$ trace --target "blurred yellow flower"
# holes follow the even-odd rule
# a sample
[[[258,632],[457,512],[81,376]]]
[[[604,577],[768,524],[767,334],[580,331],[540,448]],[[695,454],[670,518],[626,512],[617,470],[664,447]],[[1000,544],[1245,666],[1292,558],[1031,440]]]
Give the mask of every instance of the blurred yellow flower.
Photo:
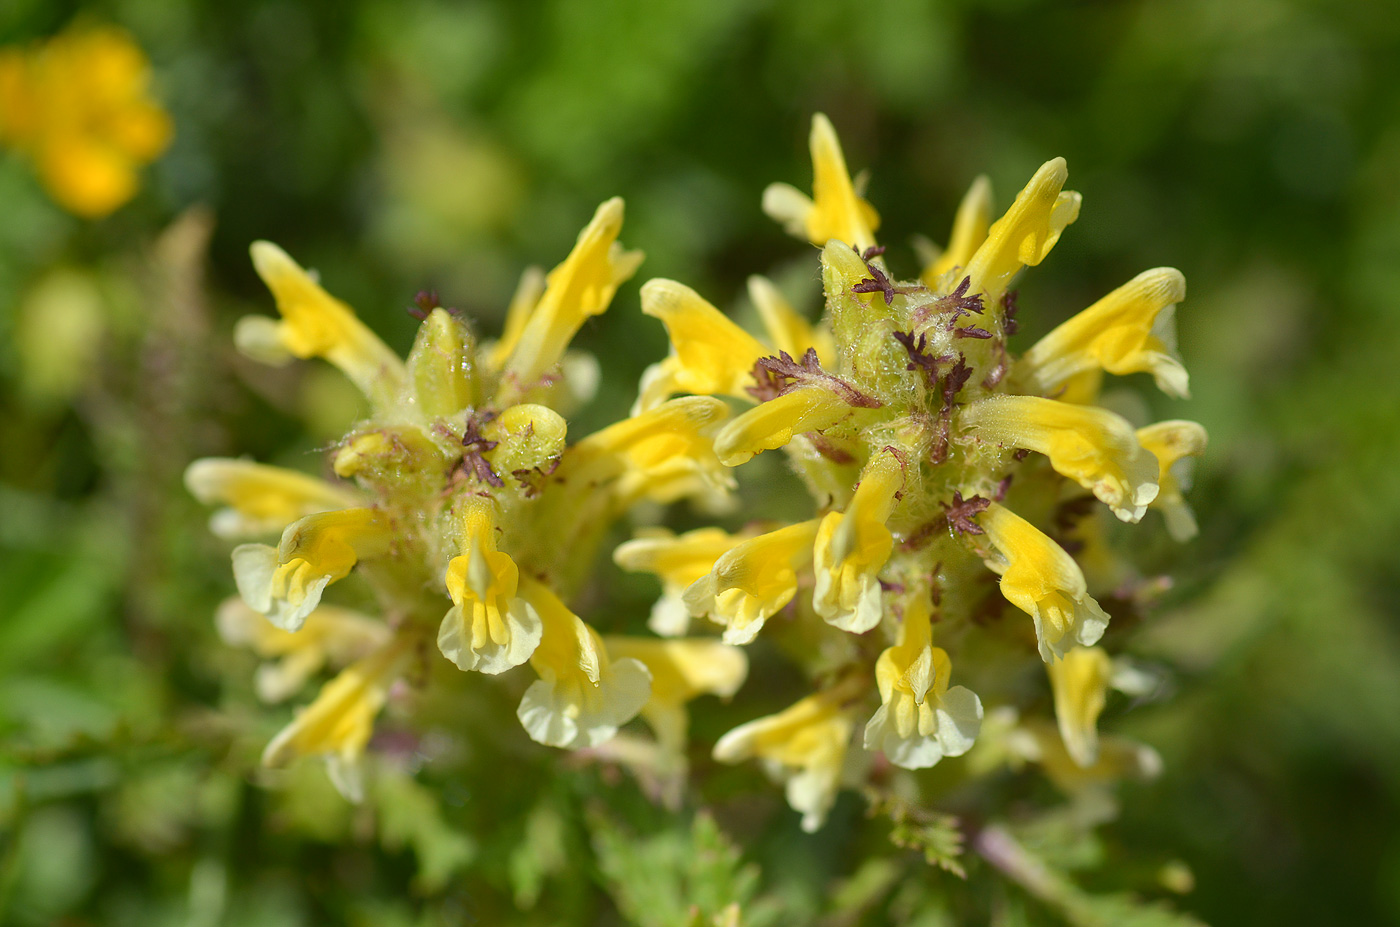
[[[150,96],[151,71],[147,57],[124,30],[106,26],[78,26],[33,47],[0,49],[0,142],[22,152],[32,161],[47,191],[66,209],[85,218],[103,218],[131,199],[138,190],[140,168],[157,158],[169,145],[174,130],[169,116]]]
[[[752,758],[760,759],[770,776],[784,782],[789,805],[803,815],[801,825],[804,831],[814,832],[821,827],[835,799],[854,725],[853,703],[859,700],[865,680],[853,678],[801,700],[779,713],[751,721],[728,732],[716,743],[713,753],[716,760],[726,763],[737,763]]]
[[[1104,708],[1112,674],[1112,663],[1105,651],[1097,647],[1077,647],[1066,652],[1062,658],[1046,665],[1051,682],[1058,726],[1066,752],[1081,767],[1091,767],[1098,758],[1097,718]]]

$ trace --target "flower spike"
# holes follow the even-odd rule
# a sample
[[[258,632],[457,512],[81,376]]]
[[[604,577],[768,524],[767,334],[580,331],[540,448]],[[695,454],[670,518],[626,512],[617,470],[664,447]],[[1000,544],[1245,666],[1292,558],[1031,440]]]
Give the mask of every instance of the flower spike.
[[[524,734],[537,743],[581,752],[567,764],[620,763],[650,797],[680,808],[688,770],[691,699],[735,696],[749,669],[743,649],[774,621],[761,658],[789,708],[731,729],[712,751],[722,764],[754,759],[781,782],[807,831],[819,828],[843,783],[872,790],[897,826],[914,825],[948,866],[956,822],[920,808],[942,786],[1031,761],[1059,787],[1079,792],[1154,769],[1156,754],[1097,731],[1108,685],[1143,695],[1157,679],[1096,649],[1110,618],[1089,591],[1112,590],[1145,612],[1155,589],[1112,546],[1112,518],[1135,523],[1156,506],[1177,539],[1196,530],[1181,493],[1206,435],[1194,422],[1168,421],[1140,429],[1095,402],[1105,374],[1151,373],[1165,391],[1184,396],[1187,384],[1171,325],[1184,283],[1172,269],[1151,270],[1091,305],[1018,358],[1015,275],[1044,259],[1080,208],[1062,159],[1046,162],[994,224],[989,181],[978,177],[962,200],[944,252],[920,247],[921,276],[907,280],[875,240],[878,217],[849,173],[831,122],[819,115],[812,122],[813,196],[780,184],[765,191],[764,206],[793,233],[818,245],[823,318],[810,323],[762,276],[747,282],[763,330],[749,332],[683,283],[657,278],[640,289],[644,313],[662,321],[672,349],[644,373],[634,413],[570,444],[568,414],[608,366],[567,347],[580,326],[607,306],[641,258],[621,248],[622,201],[607,200],[551,274],[524,273],[498,342],[481,341],[470,321],[424,292],[410,312],[421,324],[405,366],[304,272],[270,244],[254,247],[284,316],[243,322],[237,338],[248,352],[277,362],[295,354],[330,357],[368,389],[371,410],[327,455],[342,483],[327,483],[239,461],[198,461],[186,479],[199,498],[228,507],[214,521],[229,534],[284,528],[279,546],[243,544],[233,554],[242,599],[220,609],[220,633],[261,656],[259,694],[285,699],[323,670],[348,666],[269,748],[269,763],[306,753],[330,755],[337,785],[358,794],[357,764],[388,694],[452,683],[429,644],[483,685],[511,693]],[[601,615],[596,629],[564,603],[596,596],[595,552],[631,513],[631,539],[613,552],[619,568],[654,573],[662,587],[648,622],[660,639],[616,635],[640,615]],[[803,513],[773,522],[775,460],[750,468],[742,497],[732,468],[776,449],[812,497]],[[326,587],[359,566],[383,619],[360,616],[320,603]],[[735,513],[746,528],[699,527],[682,534],[641,526],[684,496],[694,503],[682,518]],[[1031,635],[1051,681],[1058,730],[1035,689],[1014,683],[1032,657]],[[1000,621],[986,569],[1031,623]],[[1000,703],[986,712],[971,689],[951,682],[955,662],[962,680],[993,687]],[[909,773],[966,753],[969,760],[926,781]],[[538,679],[494,679],[528,661]],[[858,719],[866,753],[848,754]]]

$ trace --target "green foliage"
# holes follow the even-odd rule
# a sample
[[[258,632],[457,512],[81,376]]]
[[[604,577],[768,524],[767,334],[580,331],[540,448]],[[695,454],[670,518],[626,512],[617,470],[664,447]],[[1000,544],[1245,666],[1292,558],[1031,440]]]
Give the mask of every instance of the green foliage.
[[[967,874],[959,859],[963,853],[964,836],[958,825],[958,819],[954,816],[917,808],[891,795],[882,799],[872,806],[871,814],[887,814],[891,820],[890,841],[896,846],[921,852],[928,864],[965,879]]]
[[[667,829],[645,836],[630,833],[600,813],[591,814],[589,822],[600,871],[622,914],[639,927],[702,927],[728,927],[733,907],[742,912],[756,891],[760,875],[754,865],[742,863],[742,855],[709,815],[701,811],[687,823],[680,820]],[[765,922],[751,913],[742,922],[753,927]]]

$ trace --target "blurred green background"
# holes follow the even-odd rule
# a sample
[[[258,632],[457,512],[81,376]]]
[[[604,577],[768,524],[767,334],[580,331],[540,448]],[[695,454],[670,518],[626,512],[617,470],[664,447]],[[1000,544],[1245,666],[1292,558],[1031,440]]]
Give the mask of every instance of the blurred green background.
[[[1063,154],[1085,208],[1048,260],[1021,280],[1023,344],[1148,266],[1179,266],[1190,284],[1177,318],[1195,396],[1177,403],[1138,390],[1158,416],[1199,419],[1212,436],[1192,497],[1203,533],[1184,549],[1139,536],[1135,557],[1176,583],[1133,647],[1173,673],[1173,698],[1105,721],[1161,750],[1165,774],[1122,795],[1122,819],[1105,829],[1103,854],[1189,864],[1196,886],[1178,905],[1213,924],[1400,923],[1400,288],[1400,7],[1375,0],[988,0],[483,2],[332,0],[8,0],[0,5],[0,45],[51,35],[76,18],[125,26],[149,54],[177,136],[134,202],[98,223],[59,211],[18,158],[0,157],[0,919],[13,924],[666,923],[666,885],[641,894],[636,872],[671,856],[698,859],[783,912],[753,923],[892,923],[897,904],[854,878],[859,802],[846,796],[825,832],[807,839],[786,818],[746,843],[742,864],[718,835],[635,800],[634,788],[538,749],[508,784],[439,774],[385,780],[372,824],[325,789],[313,763],[277,792],[249,784],[247,770],[287,709],[262,710],[251,696],[252,657],[219,643],[209,616],[232,587],[225,551],[179,483],[190,458],[232,453],[309,469],[355,412],[348,388],[316,364],[268,372],[233,356],[229,334],[237,316],[272,307],[246,256],[252,239],[276,240],[403,352],[415,325],[403,308],[424,288],[495,330],[522,267],[559,261],[598,202],[617,193],[628,201],[623,241],[648,253],[641,272],[579,339],[603,360],[602,392],[571,427],[579,435],[626,412],[641,369],[666,351],[661,326],[637,312],[637,286],[650,276],[676,277],[737,312],[748,273],[773,273],[818,299],[814,256],[758,211],[768,181],[809,182],[805,136],[812,111],[833,117],[854,170],[868,168],[892,268],[914,275],[913,236],[943,239],[962,190],[985,171],[1003,207],[1043,160]],[[606,568],[614,600],[644,614],[655,587]],[[1016,898],[986,900],[974,924],[1040,917]],[[680,897],[721,877],[696,871],[672,887]],[[485,750],[510,706],[475,724]],[[646,839],[620,837],[618,815]]]

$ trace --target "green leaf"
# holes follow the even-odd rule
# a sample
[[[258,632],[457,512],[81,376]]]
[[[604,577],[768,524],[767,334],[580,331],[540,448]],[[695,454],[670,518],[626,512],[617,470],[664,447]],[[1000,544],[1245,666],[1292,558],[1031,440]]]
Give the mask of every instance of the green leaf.
[[[963,852],[963,836],[956,817],[920,808],[893,796],[876,798],[870,814],[887,814],[892,824],[889,839],[898,847],[921,851],[928,864],[965,879],[966,873],[959,859]]]
[[[758,883],[758,867],[742,863],[742,855],[708,813],[698,812],[687,829],[680,825],[643,838],[629,833],[598,811],[588,817],[600,870],[622,915],[639,927],[673,927],[678,924],[693,925],[727,924],[736,922],[738,915],[733,905],[741,907],[752,898]]]

